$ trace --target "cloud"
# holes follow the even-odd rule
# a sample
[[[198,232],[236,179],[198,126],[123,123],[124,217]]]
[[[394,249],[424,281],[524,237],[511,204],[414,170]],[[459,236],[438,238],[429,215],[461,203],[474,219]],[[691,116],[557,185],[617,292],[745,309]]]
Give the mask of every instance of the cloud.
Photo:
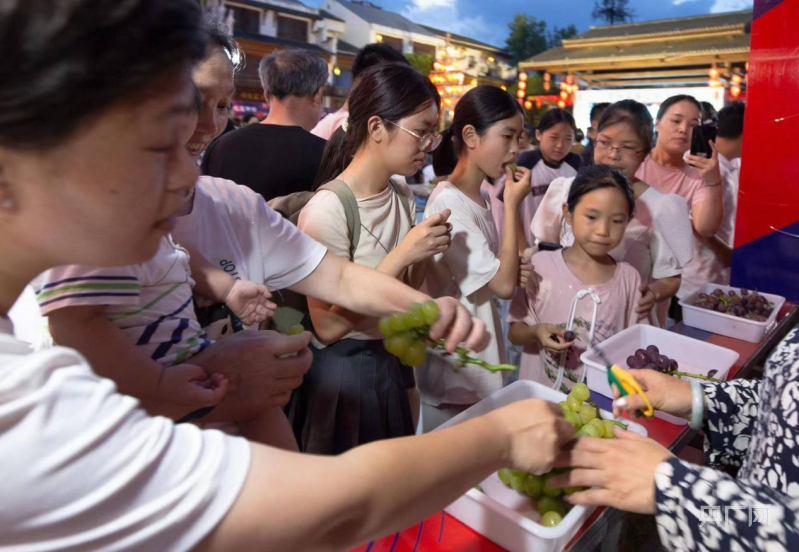
[[[711,13],[721,13],[725,12],[745,10],[753,8],[753,0],[716,0],[710,10]]]
[[[411,4],[401,13],[413,21],[446,31],[471,37],[489,43],[501,46],[501,42],[507,34],[507,29],[502,25],[488,22],[481,16],[466,16],[458,9],[457,0],[412,0]]]
[[[698,1],[696,0],[672,0],[672,4],[676,6],[678,6],[686,3]]]

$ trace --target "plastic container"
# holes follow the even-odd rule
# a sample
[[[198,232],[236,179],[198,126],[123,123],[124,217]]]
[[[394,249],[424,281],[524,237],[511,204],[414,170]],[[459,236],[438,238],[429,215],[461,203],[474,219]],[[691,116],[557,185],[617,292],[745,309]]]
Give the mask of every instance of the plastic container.
[[[709,283],[703,285],[696,291],[679,302],[683,310],[683,324],[714,333],[754,343],[760,343],[768,329],[774,325],[777,315],[786,301],[784,297],[765,293],[757,292],[775,305],[774,309],[766,321],[760,322],[693,306],[699,294],[704,293],[710,294],[716,289],[721,289],[727,292],[734,290],[740,294],[740,288]]]
[[[739,358],[739,354],[734,351],[652,326],[639,324],[626,329],[601,343],[600,348],[609,361],[624,369],[628,369],[626,359],[638,349],[644,349],[649,345],[656,345],[661,353],[678,362],[680,371],[695,374],[707,375],[712,370],[717,370],[714,378],[724,381],[731,368]],[[587,384],[591,390],[607,397],[612,397],[612,392],[607,380],[606,364],[601,360],[594,347],[584,352],[581,356],[582,362],[587,365]],[[687,421],[656,410],[655,416],[678,425],[687,425]]]
[[[541,517],[535,508],[535,502],[501,483],[496,472],[479,484],[483,492],[473,488],[445,509],[448,513],[468,526],[506,549],[516,552],[532,551],[539,552],[553,552],[562,550],[590,515],[595,507],[574,506],[556,527],[544,527],[537,522]],[[564,394],[530,381],[517,381],[471,407],[437,429],[437,431],[485,414],[514,402],[531,398],[539,398],[554,402],[565,400]],[[629,430],[645,436],[647,431],[638,424],[629,422]],[[603,411],[603,418],[613,418],[610,413]]]

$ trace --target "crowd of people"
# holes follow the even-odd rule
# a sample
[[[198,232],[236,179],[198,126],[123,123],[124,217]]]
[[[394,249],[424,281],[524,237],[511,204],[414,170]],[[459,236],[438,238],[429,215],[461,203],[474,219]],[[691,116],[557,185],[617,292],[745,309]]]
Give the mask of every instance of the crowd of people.
[[[671,550],[796,549],[799,545],[794,389],[799,378],[799,333],[792,331],[771,357],[762,380],[702,384],[699,393],[686,382],[646,369],[635,373],[657,410],[705,421],[709,464],[703,468],[676,457],[655,441],[617,430],[617,440],[577,439],[557,404],[524,400],[445,430],[433,430],[509,383],[510,378],[472,366],[453,370],[450,361],[430,353],[415,373],[384,348],[378,318],[432,300],[439,311],[429,337],[443,340],[449,353],[463,345],[485,362],[519,364],[518,377],[565,391],[584,378],[579,353],[636,323],[664,326],[679,315],[675,301],[705,282],[728,283],[743,128],[743,104],[732,104],[717,113],[718,136],[710,156],[690,155],[692,129],[714,116],[690,95],[664,101],[654,121],[645,105],[629,100],[594,107],[584,156],[572,152],[579,129],[570,112],[551,108],[533,129],[516,99],[496,86],[477,86],[458,100],[450,127],[437,134],[441,98],[431,82],[386,44],[367,45],[355,59],[353,88],[343,108],[321,119],[328,68],[321,56],[287,49],[266,56],[258,67],[270,112],[264,120],[228,132],[238,46],[219,24],[205,18],[194,0],[48,1],[11,3],[0,10],[0,254],[0,444],[5,472],[0,489],[0,549],[221,550],[233,549],[341,550],[408,526],[438,511],[497,469],[507,467],[537,473],[570,466],[552,484],[587,487],[565,498],[573,504],[605,505],[656,517],[663,546]],[[14,336],[8,312],[30,288],[54,344],[35,348]],[[745,506],[766,505],[777,524],[755,525],[734,514],[726,531],[701,517],[703,506]],[[419,223],[409,178],[431,162],[438,180]],[[287,310],[306,330],[291,336],[270,329]],[[615,415],[642,407],[634,397],[613,402]],[[595,301],[580,301],[576,294],[588,288]],[[736,479],[718,467],[741,467]],[[303,299],[289,308],[289,292]]]

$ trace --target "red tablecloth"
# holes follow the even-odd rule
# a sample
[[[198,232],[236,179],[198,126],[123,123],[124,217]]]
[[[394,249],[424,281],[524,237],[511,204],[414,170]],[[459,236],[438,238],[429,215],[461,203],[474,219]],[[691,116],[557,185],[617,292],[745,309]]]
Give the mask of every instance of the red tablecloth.
[[[453,517],[441,512],[408,529],[356,548],[351,552],[403,552],[430,551],[453,552],[498,552],[504,549],[466,526]],[[738,352],[740,356],[734,367],[729,371],[728,380],[736,377],[742,368],[756,352],[760,345],[713,334],[677,323],[672,330],[684,335],[718,345]],[[647,420],[637,419],[636,422],[646,427],[649,436],[665,446],[672,447],[689,432],[688,426],[678,426],[656,418]],[[572,547],[590,527],[604,513],[604,508],[597,508],[566,548]],[[603,409],[608,409],[610,400],[592,393],[592,397]],[[796,305],[786,302],[777,319],[782,320]]]

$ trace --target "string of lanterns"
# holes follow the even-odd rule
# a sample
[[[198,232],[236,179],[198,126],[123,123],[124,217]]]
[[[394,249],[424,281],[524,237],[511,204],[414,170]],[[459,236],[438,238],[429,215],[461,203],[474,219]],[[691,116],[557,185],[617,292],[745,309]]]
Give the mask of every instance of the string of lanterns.
[[[466,76],[464,72],[458,69],[456,62],[463,57],[458,49],[452,46],[448,46],[437,51],[436,59],[433,64],[433,70],[429,74],[429,79],[436,87],[439,93],[443,105],[450,119],[454,116],[454,107],[458,100],[462,97],[466,90],[464,82]]]
[[[713,65],[708,72],[708,85],[712,88],[720,88],[724,87],[728,88],[729,95],[733,98],[739,98],[746,84],[749,66],[749,62],[746,62],[743,69],[739,67],[731,67],[726,75],[722,76],[719,70]]]

